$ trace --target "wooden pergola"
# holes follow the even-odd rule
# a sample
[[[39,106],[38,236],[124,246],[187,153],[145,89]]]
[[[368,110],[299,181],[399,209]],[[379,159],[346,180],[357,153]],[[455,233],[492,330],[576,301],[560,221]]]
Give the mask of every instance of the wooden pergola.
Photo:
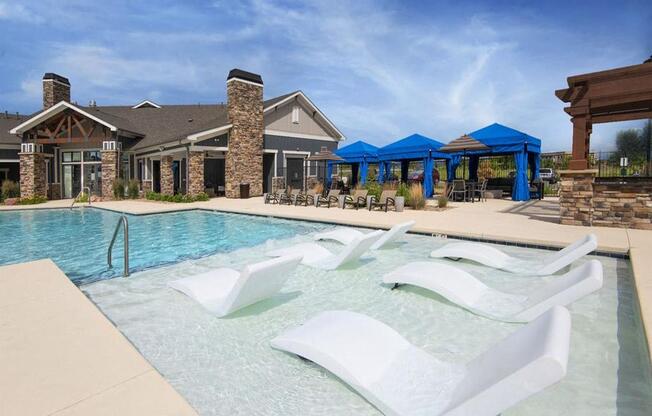
[[[573,130],[572,158],[569,164],[569,170],[583,170],[588,168],[588,160],[592,127],[593,123],[602,123],[652,118],[652,57],[642,64],[573,76],[567,78],[568,88],[558,90],[554,93],[559,99],[571,105],[563,109],[571,116]]]

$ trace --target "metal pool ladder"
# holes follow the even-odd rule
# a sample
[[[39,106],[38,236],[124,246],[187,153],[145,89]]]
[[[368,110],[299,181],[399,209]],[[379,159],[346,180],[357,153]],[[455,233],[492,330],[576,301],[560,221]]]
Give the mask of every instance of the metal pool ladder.
[[[123,277],[129,277],[129,229],[127,217],[123,214],[116,225],[108,250],[107,257],[108,264],[109,268],[112,268],[112,251],[118,232],[122,226],[124,238],[124,264]]]
[[[87,192],[88,198],[88,204],[91,205],[91,192],[90,187],[83,187],[82,189],[73,200],[72,204],[71,205],[70,207],[71,211],[74,205],[77,201],[81,194],[83,194],[85,190],[88,190],[88,194]]]

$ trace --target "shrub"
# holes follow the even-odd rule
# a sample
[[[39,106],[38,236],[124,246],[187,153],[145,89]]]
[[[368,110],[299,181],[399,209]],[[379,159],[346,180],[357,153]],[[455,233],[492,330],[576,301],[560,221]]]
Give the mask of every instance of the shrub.
[[[139,196],[140,191],[139,186],[139,182],[136,180],[130,180],[128,183],[127,192],[128,198],[131,199],[137,199]]]
[[[115,199],[123,199],[125,195],[125,184],[124,180],[120,178],[116,178],[114,182],[113,183],[113,195]]]
[[[82,203],[86,203],[89,202],[89,195],[86,193],[83,192],[79,194],[75,201],[78,202]]]
[[[419,210],[424,208],[426,203],[425,198],[423,194],[423,186],[419,183],[413,183],[409,189],[409,204],[414,210]]]
[[[366,182],[365,186],[364,186],[367,191],[369,196],[373,196],[377,199],[379,199],[382,192],[382,186],[376,182]]]
[[[447,196],[444,195],[440,195],[437,199],[437,203],[439,208],[444,208],[446,207],[448,203],[448,199]]]
[[[13,181],[9,180],[4,180],[1,185],[0,198],[3,200],[9,198],[16,198],[20,196],[19,184]]]
[[[319,195],[323,194],[324,186],[322,182],[317,182],[313,187],[313,189],[317,195]]]
[[[166,195],[154,192],[146,192],[145,198],[149,200],[178,203],[189,203],[199,201],[205,201],[209,200],[209,196],[205,193],[201,193],[194,196],[184,194]]]
[[[47,202],[47,198],[42,196],[35,196],[31,198],[20,198],[17,202],[18,205],[29,205],[40,204],[46,202]]]
[[[402,183],[397,187],[397,191],[396,196],[404,197],[406,203],[409,204],[409,188],[406,184]]]

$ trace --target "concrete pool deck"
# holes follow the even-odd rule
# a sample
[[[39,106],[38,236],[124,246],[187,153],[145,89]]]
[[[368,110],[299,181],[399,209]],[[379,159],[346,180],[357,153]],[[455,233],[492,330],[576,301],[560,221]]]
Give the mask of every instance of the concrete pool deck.
[[[12,354],[0,357],[3,368],[12,368],[11,376],[0,374],[0,390],[9,393],[10,402],[1,406],[23,406],[19,414],[51,414],[67,405],[83,414],[195,414],[187,404],[138,353],[51,261],[41,261],[0,267],[0,346]],[[652,345],[652,231],[598,227],[566,226],[552,221],[553,215],[541,216],[541,209],[527,210],[539,202],[521,203],[504,200],[491,200],[481,203],[450,203],[451,209],[440,211],[371,212],[363,210],[265,205],[260,197],[243,200],[218,198],[205,202],[179,204],[144,201],[116,201],[92,203],[93,207],[140,215],[192,209],[199,209],[383,228],[412,219],[416,221],[415,231],[431,234],[445,235],[538,246],[561,247],[591,232],[598,235],[600,252],[630,256],[648,346]],[[63,348],[42,348],[56,343],[83,344],[90,350],[86,361],[73,357]],[[106,376],[93,376],[95,360],[117,372],[121,363],[125,363],[120,376],[114,375],[114,383],[109,386],[102,383]],[[85,321],[76,315],[69,321],[54,318],[68,312],[76,303],[88,314],[96,317]],[[69,208],[71,201],[51,201],[37,206],[6,207],[0,205],[0,209]],[[143,393],[136,394],[126,385],[141,380]],[[98,347],[106,356],[91,354],[93,344],[102,342]],[[104,336],[117,340],[109,352]],[[44,375],[49,371],[59,377],[50,379],[48,384]],[[37,404],[25,397],[44,397]],[[81,391],[76,396],[66,393],[69,389]],[[33,308],[29,314],[23,312],[27,304]],[[51,320],[35,319],[36,313]],[[173,413],[168,412],[176,405],[180,410]],[[51,359],[40,357],[45,352]]]
[[[197,415],[190,406],[141,355],[132,345],[51,260],[41,260],[32,262],[0,267],[0,382],[0,415],[174,415]]]

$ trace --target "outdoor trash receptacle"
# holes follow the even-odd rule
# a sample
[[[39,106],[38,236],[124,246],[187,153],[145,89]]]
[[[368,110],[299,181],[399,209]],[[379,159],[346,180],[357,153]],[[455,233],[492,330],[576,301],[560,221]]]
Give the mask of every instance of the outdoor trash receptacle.
[[[248,199],[250,194],[250,184],[248,183],[241,183],[240,186],[240,198],[243,199]]]

